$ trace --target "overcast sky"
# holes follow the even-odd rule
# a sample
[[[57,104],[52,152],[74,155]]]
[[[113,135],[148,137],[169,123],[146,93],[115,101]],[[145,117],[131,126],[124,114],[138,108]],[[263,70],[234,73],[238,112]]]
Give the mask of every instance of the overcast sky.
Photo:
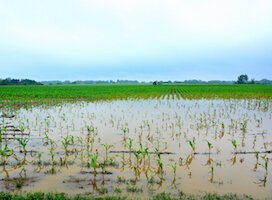
[[[266,78],[272,79],[272,0],[266,0],[0,0],[0,78],[29,78],[39,80],[87,80],[108,79],[169,80],[200,79],[205,80],[223,79],[228,80],[235,80],[241,73],[247,73],[249,77],[257,79]]]

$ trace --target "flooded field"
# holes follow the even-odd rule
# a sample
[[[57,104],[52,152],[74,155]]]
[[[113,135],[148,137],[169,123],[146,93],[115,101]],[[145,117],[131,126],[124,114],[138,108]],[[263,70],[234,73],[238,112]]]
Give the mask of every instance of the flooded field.
[[[171,193],[175,195],[181,192],[196,194],[207,192],[244,194],[259,198],[272,198],[272,100],[184,100],[173,98],[174,99],[125,100],[67,103],[60,104],[55,106],[38,106],[26,109],[22,108],[15,111],[10,109],[0,110],[1,171],[0,176],[0,191],[22,192],[20,191],[63,192],[70,194],[123,194],[131,196],[146,197],[163,192]]]

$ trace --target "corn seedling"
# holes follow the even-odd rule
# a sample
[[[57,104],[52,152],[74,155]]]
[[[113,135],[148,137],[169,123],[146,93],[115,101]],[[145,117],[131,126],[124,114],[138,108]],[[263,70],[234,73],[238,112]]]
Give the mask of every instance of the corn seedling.
[[[97,160],[97,154],[89,153],[89,155],[88,155],[90,159],[90,162],[88,163],[90,168],[91,167],[92,167],[94,171],[94,175],[95,177],[97,173],[97,169],[99,166],[99,164]]]
[[[195,152],[196,149],[195,138],[191,139],[193,140],[189,140],[187,141],[193,152]]]
[[[22,152],[26,155],[27,150],[26,149],[27,144],[29,141],[29,139],[27,138],[17,138],[16,140],[18,141],[20,149],[20,152]]]
[[[234,148],[235,152],[237,152],[237,141],[234,139],[232,139],[231,142]]]
[[[62,137],[62,141],[61,141],[65,151],[66,156],[68,156],[69,151],[68,153],[68,147],[70,143],[70,139],[67,135],[66,137]]]
[[[102,144],[105,148],[105,160],[107,163],[108,159],[108,153],[111,147],[112,149],[113,145],[106,144]]]
[[[6,143],[4,147],[0,149],[0,153],[2,161],[2,164],[6,165],[4,164],[6,164],[6,160],[12,155],[13,155],[13,151],[9,148],[7,144]]]
[[[208,141],[206,141],[208,146],[209,152],[210,155],[211,151],[211,150],[213,147],[212,143],[211,143]]]

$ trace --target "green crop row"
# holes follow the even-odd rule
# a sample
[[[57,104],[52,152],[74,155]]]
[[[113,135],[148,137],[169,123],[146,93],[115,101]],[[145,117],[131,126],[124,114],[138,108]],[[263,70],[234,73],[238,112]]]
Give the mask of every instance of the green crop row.
[[[15,102],[31,102],[62,100],[86,100],[90,101],[101,100],[137,98],[141,99],[152,98],[163,98],[161,97],[169,98],[176,97],[174,98],[193,99],[213,99],[217,98],[224,99],[272,99],[272,86],[266,85],[154,85],[156,86],[150,85],[53,85],[51,86],[0,86],[0,103]]]

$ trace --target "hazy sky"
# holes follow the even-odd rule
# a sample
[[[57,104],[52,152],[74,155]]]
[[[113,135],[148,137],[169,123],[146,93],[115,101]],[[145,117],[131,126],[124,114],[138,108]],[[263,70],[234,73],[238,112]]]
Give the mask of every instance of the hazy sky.
[[[119,79],[157,80],[173,80],[196,79],[209,80],[214,79],[235,80],[240,73],[245,73],[257,79],[268,78],[272,79],[272,0],[0,0],[0,78],[29,78],[38,80]]]

